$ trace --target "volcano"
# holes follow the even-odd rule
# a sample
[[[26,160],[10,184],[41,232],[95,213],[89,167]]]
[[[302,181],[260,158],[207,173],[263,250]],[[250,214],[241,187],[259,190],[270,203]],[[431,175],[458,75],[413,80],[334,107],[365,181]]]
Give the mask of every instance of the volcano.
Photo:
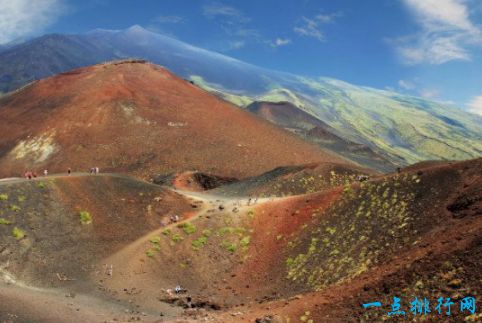
[[[81,68],[41,80],[0,98],[0,176],[8,177],[21,175],[26,169],[47,170],[54,172],[65,172],[69,167],[74,171],[84,171],[96,166],[105,171],[131,174],[147,179],[154,174],[194,170],[234,177],[242,177],[267,171],[278,166],[315,162],[348,162],[334,154],[325,152],[290,133],[226,102],[197,87],[190,82],[177,77],[159,66],[140,60],[127,60]]]

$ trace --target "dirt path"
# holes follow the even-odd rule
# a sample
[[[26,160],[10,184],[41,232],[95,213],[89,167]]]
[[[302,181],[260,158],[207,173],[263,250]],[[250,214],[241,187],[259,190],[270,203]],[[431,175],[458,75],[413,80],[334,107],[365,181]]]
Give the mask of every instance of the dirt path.
[[[85,322],[109,322],[118,321],[125,322],[133,320],[152,321],[159,319],[158,316],[138,312],[129,307],[109,301],[90,295],[75,295],[59,289],[52,290],[24,287],[17,285],[0,283],[0,321],[5,322]]]

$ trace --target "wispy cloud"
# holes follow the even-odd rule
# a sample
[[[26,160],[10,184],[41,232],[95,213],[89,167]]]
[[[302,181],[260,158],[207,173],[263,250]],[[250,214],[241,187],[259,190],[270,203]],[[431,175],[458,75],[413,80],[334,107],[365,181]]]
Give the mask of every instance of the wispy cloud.
[[[251,42],[263,42],[262,37],[257,30],[249,26],[250,18],[245,15],[242,11],[234,7],[219,3],[211,3],[211,4],[203,6],[203,14],[207,19],[212,20],[219,25],[221,29],[229,38],[228,40],[222,40],[225,45],[223,50],[237,50],[244,47]]]
[[[229,49],[231,50],[235,50],[243,48],[246,44],[246,42],[242,40],[238,40],[240,41],[235,41],[229,42]]]
[[[471,112],[482,116],[482,94],[481,96],[477,96],[472,99],[467,105],[469,111]]]
[[[399,80],[398,83],[399,87],[403,89],[404,90],[413,90],[415,88],[415,84],[410,81],[404,80]]]
[[[185,19],[183,17],[175,15],[162,15],[153,19],[154,22],[161,23],[161,24],[170,23],[174,24],[181,23],[185,22]]]
[[[274,47],[279,47],[288,45],[292,43],[292,41],[290,39],[286,38],[276,38],[275,40],[271,42],[271,46]]]
[[[411,65],[423,63],[436,64],[441,64],[455,60],[471,60],[470,47],[474,45],[482,44],[482,32],[470,19],[470,12],[467,0],[401,0],[414,16],[421,29],[418,33],[390,40],[405,63]]]
[[[424,98],[429,99],[434,99],[438,98],[440,93],[438,90],[434,89],[424,88],[426,89],[422,89],[419,91],[419,95]]]
[[[9,42],[18,38],[25,37],[41,32],[47,27],[57,20],[59,16],[65,13],[67,8],[63,0],[0,0],[0,44]]]
[[[246,17],[241,11],[233,7],[226,5],[218,3],[214,3],[207,5],[203,6],[203,13],[205,17],[212,19],[218,17],[222,17],[226,18],[234,19],[239,22],[249,22],[250,18]]]
[[[414,78],[409,80],[406,79],[402,79],[397,82],[397,88],[398,92],[407,93],[411,95],[414,95],[422,97],[426,99],[435,100],[441,102],[439,99],[440,95],[440,91],[433,87],[425,85],[427,84],[422,84],[418,78]],[[442,102],[445,103],[447,102]]]
[[[294,27],[293,31],[302,36],[312,37],[322,42],[325,41],[325,36],[320,27],[324,24],[334,23],[335,19],[341,16],[340,12],[333,14],[320,14],[311,18],[303,17],[302,16],[301,23]]]

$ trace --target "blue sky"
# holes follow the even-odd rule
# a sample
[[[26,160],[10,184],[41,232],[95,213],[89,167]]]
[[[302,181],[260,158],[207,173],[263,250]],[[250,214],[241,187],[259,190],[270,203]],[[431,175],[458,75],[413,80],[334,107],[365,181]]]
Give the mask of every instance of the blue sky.
[[[86,0],[82,1],[66,0],[0,0],[0,44],[20,38],[31,37],[45,33],[82,33],[96,28],[121,29],[137,24],[153,31],[165,34],[194,45],[219,52],[259,66],[309,76],[325,76],[340,79],[351,83],[379,88],[388,88],[400,92],[447,102],[482,114],[482,2],[478,0],[248,0],[239,1],[163,0]]]

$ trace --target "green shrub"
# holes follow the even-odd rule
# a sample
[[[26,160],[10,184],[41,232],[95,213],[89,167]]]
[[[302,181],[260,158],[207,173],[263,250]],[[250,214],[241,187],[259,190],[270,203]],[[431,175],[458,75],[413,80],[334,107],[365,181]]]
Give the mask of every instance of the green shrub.
[[[249,246],[250,242],[250,236],[246,236],[244,237],[240,240],[240,244],[242,247],[246,247]]]
[[[295,262],[293,258],[290,257],[286,259],[286,265],[289,267],[291,267],[294,263]]]
[[[37,184],[38,188],[44,189],[46,187],[45,184],[46,183],[40,182]]]
[[[163,235],[168,236],[171,234],[171,230],[166,228],[166,230],[165,228],[162,232]]]
[[[0,194],[0,201],[4,201],[8,200],[8,194]]]
[[[192,242],[193,249],[197,250],[204,246],[207,243],[208,239],[207,237],[203,236],[200,237]]]
[[[237,248],[236,244],[225,241],[223,241],[222,246],[223,247],[228,251],[232,253],[234,253],[237,249]]]
[[[12,222],[7,220],[3,218],[0,218],[0,225],[8,225],[12,224]]]
[[[178,225],[179,228],[182,228],[185,233],[185,234],[189,235],[195,233],[197,229],[196,228],[194,225],[188,222]]]
[[[88,224],[92,223],[92,218],[89,212],[85,211],[81,211],[79,214],[80,216],[80,220],[81,224]]]
[[[21,209],[19,206],[15,205],[11,205],[10,208],[10,210],[15,212],[19,212]]]
[[[223,227],[218,230],[219,235],[223,236],[228,233],[233,233],[235,229],[231,227]]]
[[[19,228],[18,227],[14,227],[14,229],[12,231],[12,235],[18,240],[20,240],[24,238],[25,236],[25,232]]]
[[[212,231],[208,229],[204,229],[202,233],[204,237],[210,237],[212,235]]]
[[[181,241],[184,239],[178,234],[174,234],[172,237],[172,241],[177,242]]]
[[[149,238],[151,239],[149,241],[154,244],[159,244],[160,240],[160,237],[156,236],[156,237]]]

